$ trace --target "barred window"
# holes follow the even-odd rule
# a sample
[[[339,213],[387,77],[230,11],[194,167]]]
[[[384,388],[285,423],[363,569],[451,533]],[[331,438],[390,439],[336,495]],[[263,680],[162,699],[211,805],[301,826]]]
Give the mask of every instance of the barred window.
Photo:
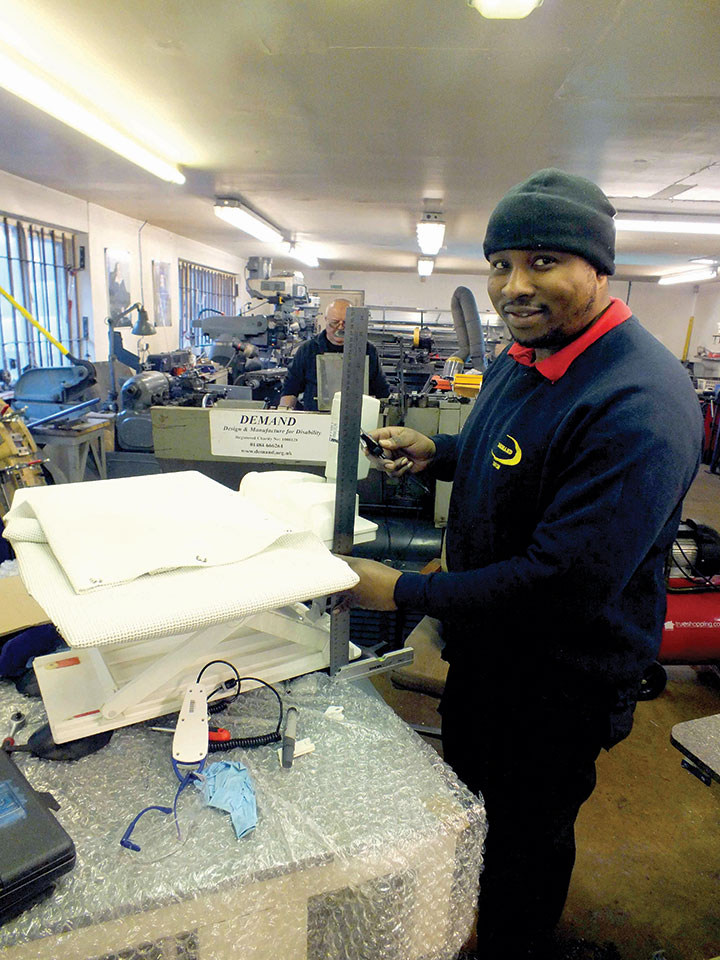
[[[237,278],[235,274],[217,270],[179,259],[180,313],[180,346],[206,347],[212,344],[212,339],[203,335],[199,329],[192,326],[194,320],[213,313],[220,313],[231,316],[236,314],[237,286]]]
[[[20,304],[74,356],[86,357],[88,346],[87,331],[82,329],[78,302],[76,276],[77,251],[75,234],[4,216],[0,225],[0,286]],[[8,372],[13,382],[26,368],[56,366],[69,363],[61,352],[26,319],[4,296],[0,295],[0,367]]]

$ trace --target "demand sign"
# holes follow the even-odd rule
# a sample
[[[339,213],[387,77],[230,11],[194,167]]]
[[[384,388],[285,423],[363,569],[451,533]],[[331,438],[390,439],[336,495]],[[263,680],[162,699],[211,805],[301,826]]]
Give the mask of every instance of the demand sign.
[[[211,451],[213,455],[246,459],[305,461],[323,463],[327,462],[330,425],[330,415],[295,411],[224,409],[213,408],[209,411]]]

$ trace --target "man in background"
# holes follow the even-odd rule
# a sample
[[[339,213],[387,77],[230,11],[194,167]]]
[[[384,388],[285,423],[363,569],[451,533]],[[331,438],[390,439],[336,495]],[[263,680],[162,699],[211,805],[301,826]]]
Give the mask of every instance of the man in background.
[[[347,308],[352,305],[348,300],[339,298],[329,303],[324,314],[325,324],[324,329],[314,337],[301,343],[292,360],[282,388],[282,395],[278,404],[279,408],[295,408],[302,393],[302,405],[304,410],[314,411],[318,409],[317,356],[323,354],[342,354],[344,347],[345,323]],[[367,350],[369,365],[369,391],[371,395],[380,398],[389,397],[390,390],[380,364],[377,350],[373,344],[368,341]]]

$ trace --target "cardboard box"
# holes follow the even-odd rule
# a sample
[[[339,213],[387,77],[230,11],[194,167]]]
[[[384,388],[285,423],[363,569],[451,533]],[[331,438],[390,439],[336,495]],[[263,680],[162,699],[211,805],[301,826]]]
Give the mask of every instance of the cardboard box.
[[[16,576],[0,578],[0,638],[9,634],[17,633],[32,626],[49,623],[50,619],[41,606],[28,594],[20,577]]]

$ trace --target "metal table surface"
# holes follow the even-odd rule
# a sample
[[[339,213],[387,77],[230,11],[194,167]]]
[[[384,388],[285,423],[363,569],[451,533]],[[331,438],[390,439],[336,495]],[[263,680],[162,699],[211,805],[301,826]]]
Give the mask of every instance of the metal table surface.
[[[689,763],[683,761],[683,766],[709,786],[713,780],[720,784],[720,713],[679,723],[673,726],[671,733],[671,743],[688,759]]]

